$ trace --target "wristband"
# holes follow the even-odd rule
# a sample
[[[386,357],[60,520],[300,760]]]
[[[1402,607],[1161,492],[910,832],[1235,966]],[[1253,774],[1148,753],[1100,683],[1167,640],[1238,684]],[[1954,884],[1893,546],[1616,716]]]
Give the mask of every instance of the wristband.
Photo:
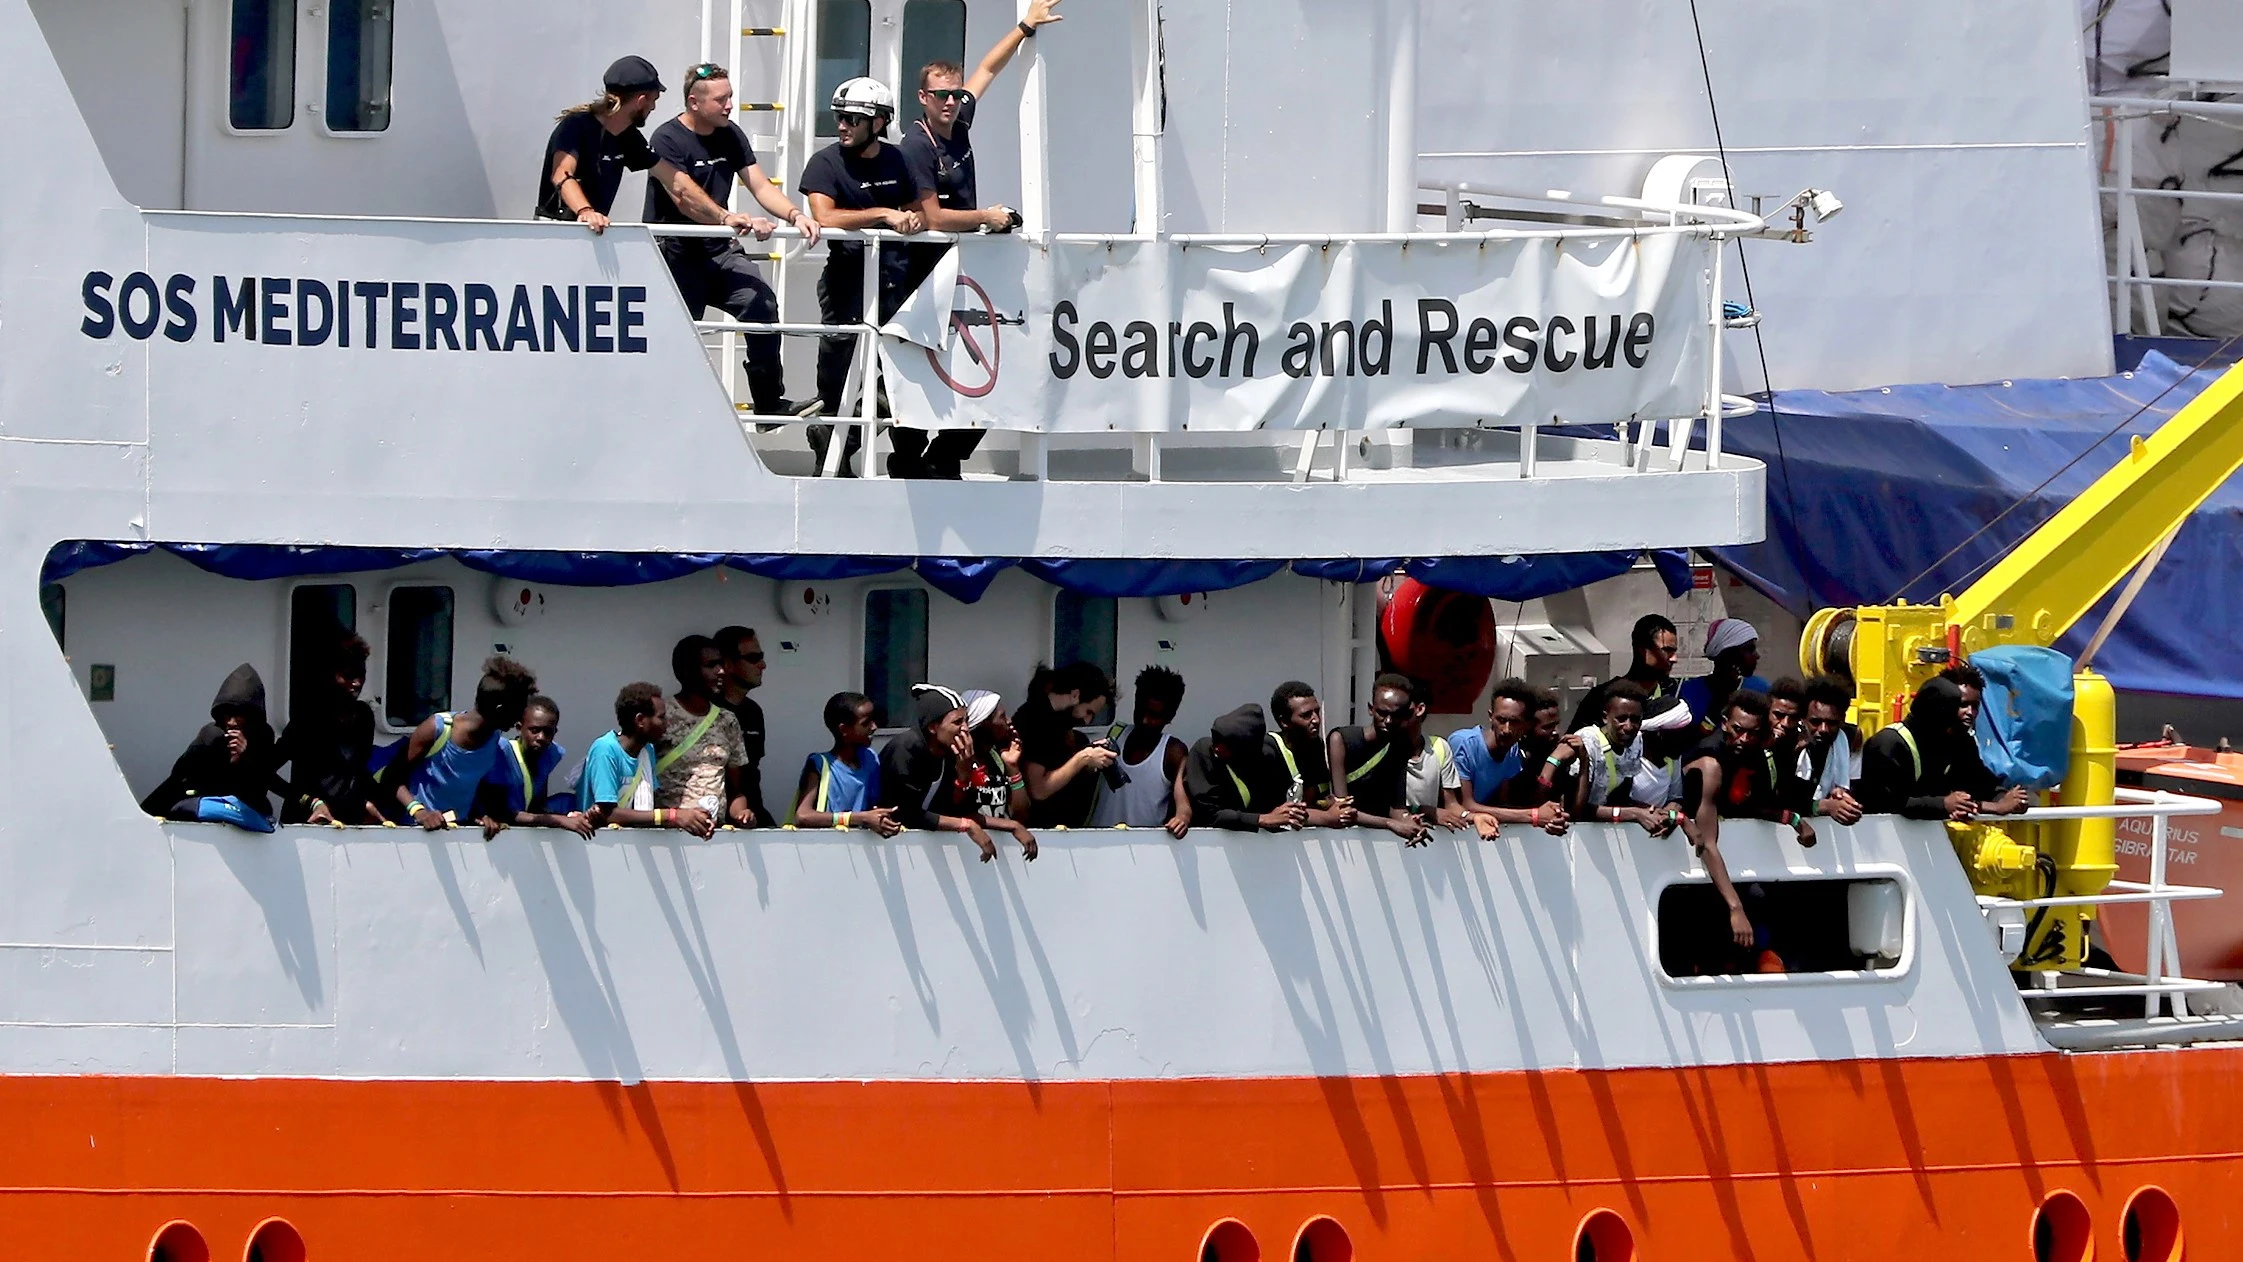
[[[419,813],[430,809],[424,804],[416,799],[408,802],[407,807],[409,815],[416,815]]]
[[[665,822],[663,808],[657,808],[653,810],[653,816],[654,824],[658,827],[664,826]]]
[[[1018,23],[1018,28],[1024,38],[1034,38],[1036,33],[1036,28],[1026,21],[1022,21]]]
[[[842,812],[837,815],[834,827],[838,830],[846,830],[851,828],[853,812]]]

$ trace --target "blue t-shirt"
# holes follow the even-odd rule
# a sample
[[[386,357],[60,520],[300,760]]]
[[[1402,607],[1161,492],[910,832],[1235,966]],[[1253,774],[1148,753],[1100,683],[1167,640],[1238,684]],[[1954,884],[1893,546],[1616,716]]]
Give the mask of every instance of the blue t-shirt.
[[[438,743],[408,779],[413,797],[423,805],[440,813],[448,813],[463,821],[471,818],[477,788],[490,776],[506,745],[504,733],[488,732],[482,744],[470,749],[451,740],[453,716],[449,713],[436,714]]]
[[[1721,716],[1706,713],[1711,704],[1710,677],[1702,676],[1684,681],[1680,686],[1678,694],[1681,700],[1688,705],[1695,721],[1695,729],[1701,733],[1711,733],[1719,727]],[[1752,676],[1740,681],[1737,691],[1767,694],[1770,687],[1769,682],[1758,676]]]
[[[1471,784],[1474,800],[1484,805],[1492,804],[1498,791],[1503,784],[1521,772],[1523,763],[1519,748],[1516,743],[1499,759],[1489,752],[1482,727],[1475,725],[1451,734],[1448,739],[1455,765],[1464,779]]]
[[[878,754],[868,747],[858,751],[854,765],[835,759],[831,753],[811,754],[804,770],[818,780],[818,787],[811,796],[811,808],[827,813],[856,812],[873,808],[879,801],[880,773]]]
[[[518,738],[505,738],[506,751],[485,781],[502,790],[511,809],[518,813],[530,810],[535,803],[547,798],[547,780],[566,756],[566,749],[556,742],[548,746],[533,765],[528,765],[527,752]],[[529,777],[528,785],[524,784],[523,776],[525,769]]]
[[[585,809],[598,805],[630,807],[623,790],[640,776],[642,756],[633,756],[623,748],[618,734],[611,731],[598,738],[588,751],[580,781],[579,804]]]

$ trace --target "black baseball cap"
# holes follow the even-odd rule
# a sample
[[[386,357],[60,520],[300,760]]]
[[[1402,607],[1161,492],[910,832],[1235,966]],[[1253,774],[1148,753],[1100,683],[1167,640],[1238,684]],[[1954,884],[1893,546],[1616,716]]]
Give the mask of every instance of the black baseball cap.
[[[666,91],[654,65],[646,59],[635,55],[627,55],[613,62],[604,75],[604,87],[613,92],[623,95],[646,91]]]

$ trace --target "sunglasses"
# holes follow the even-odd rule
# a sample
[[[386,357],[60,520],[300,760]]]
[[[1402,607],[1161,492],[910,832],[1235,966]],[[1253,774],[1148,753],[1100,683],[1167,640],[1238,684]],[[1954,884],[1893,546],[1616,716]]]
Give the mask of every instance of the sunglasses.
[[[923,95],[938,101],[955,102],[961,102],[968,96],[968,92],[963,88],[951,89],[931,89],[923,88],[919,90]]]
[[[690,68],[685,77],[685,84],[689,87],[698,82],[729,77],[724,68],[714,63],[704,63]]]
[[[761,665],[765,663],[765,654],[759,651],[738,655],[739,660],[752,665]]]

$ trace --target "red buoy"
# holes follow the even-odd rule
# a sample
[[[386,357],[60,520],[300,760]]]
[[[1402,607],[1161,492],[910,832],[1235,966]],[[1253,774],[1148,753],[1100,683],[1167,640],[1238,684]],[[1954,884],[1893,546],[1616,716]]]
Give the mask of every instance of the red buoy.
[[[1394,669],[1430,685],[1429,712],[1443,714],[1472,714],[1492,671],[1497,653],[1493,610],[1485,597],[1436,589],[1409,577],[1400,578],[1380,617],[1381,640]]]

